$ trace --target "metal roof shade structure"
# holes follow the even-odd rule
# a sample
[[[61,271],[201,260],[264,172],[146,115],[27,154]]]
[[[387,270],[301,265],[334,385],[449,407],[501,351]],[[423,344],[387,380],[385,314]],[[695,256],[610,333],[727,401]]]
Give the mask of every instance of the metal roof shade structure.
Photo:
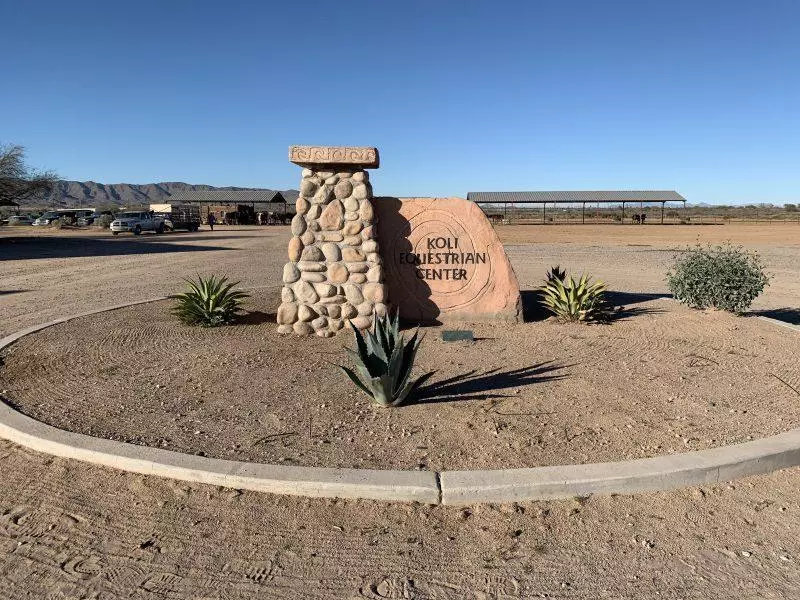
[[[545,222],[546,203],[561,204],[574,204],[578,203],[582,205],[582,222],[585,222],[585,209],[586,203],[621,203],[623,222],[625,213],[625,204],[636,202],[641,204],[648,203],[661,203],[661,223],[664,223],[664,207],[667,202],[682,202],[685,209],[686,199],[676,191],[664,190],[607,190],[589,191],[581,190],[579,191],[540,191],[518,192],[468,192],[467,199],[478,204],[542,204],[543,212],[541,221]]]
[[[267,203],[294,203],[299,195],[297,190],[278,191],[267,189],[243,189],[241,190],[191,190],[176,192],[163,200],[170,202],[220,203],[242,204]]]

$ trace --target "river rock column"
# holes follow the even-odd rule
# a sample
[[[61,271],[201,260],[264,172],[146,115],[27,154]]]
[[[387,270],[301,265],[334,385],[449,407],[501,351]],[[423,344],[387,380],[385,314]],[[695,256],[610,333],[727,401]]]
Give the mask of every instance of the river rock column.
[[[343,329],[349,319],[359,329],[370,328],[376,315],[386,314],[386,289],[376,233],[376,220],[367,168],[379,168],[379,159],[377,147],[342,147],[290,146],[289,161],[304,167],[296,206],[297,214],[292,220],[287,262],[283,271],[282,302],[277,312],[278,332],[328,337]]]

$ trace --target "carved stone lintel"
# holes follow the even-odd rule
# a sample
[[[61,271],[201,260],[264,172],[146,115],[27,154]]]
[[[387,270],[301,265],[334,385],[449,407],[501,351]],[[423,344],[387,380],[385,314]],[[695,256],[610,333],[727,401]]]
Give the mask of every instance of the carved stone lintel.
[[[289,147],[289,158],[290,162],[306,167],[312,168],[322,165],[339,165],[356,167],[362,169],[379,167],[379,158],[378,149],[374,147],[317,146],[294,145]]]

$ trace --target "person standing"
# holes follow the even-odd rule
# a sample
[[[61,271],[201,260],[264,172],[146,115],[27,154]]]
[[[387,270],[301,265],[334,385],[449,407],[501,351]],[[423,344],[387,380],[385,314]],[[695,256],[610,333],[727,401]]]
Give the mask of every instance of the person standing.
[[[214,225],[216,221],[216,217],[215,217],[214,213],[209,213],[208,218],[208,223],[212,232],[214,229]]]

